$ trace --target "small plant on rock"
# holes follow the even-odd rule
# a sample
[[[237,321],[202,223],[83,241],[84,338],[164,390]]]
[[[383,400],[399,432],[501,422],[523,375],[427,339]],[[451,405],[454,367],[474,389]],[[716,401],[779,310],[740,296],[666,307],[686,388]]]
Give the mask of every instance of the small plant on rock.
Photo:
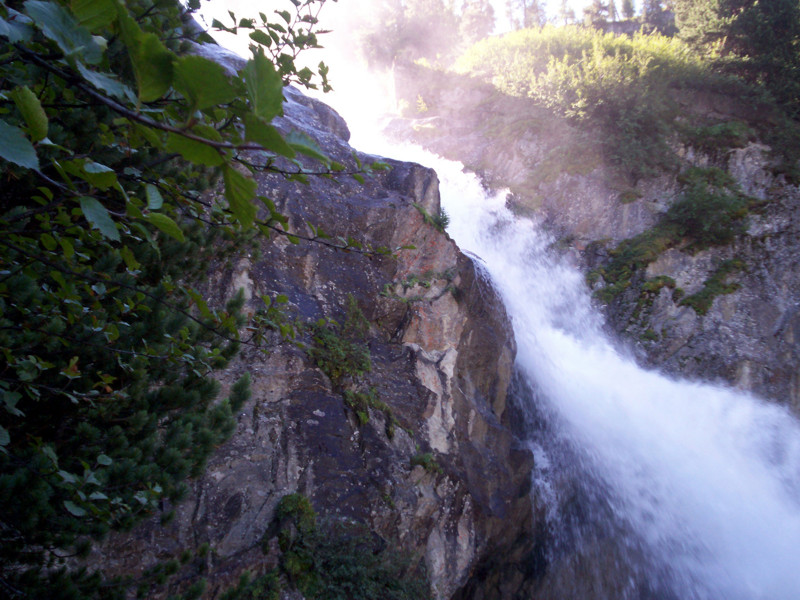
[[[412,457],[410,462],[411,466],[422,466],[427,472],[440,474],[444,472],[439,464],[431,453],[420,453]]]

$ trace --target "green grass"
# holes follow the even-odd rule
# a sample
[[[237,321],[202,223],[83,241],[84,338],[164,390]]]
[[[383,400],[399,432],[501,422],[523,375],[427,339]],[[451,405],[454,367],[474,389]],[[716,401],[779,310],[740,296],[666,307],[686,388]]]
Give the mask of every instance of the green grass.
[[[740,285],[735,282],[728,283],[728,277],[745,269],[745,263],[739,259],[733,259],[722,262],[704,283],[704,287],[698,292],[689,296],[685,297],[680,301],[680,305],[688,306],[695,310],[698,315],[705,315],[711,307],[715,298],[718,296],[732,293],[739,289]]]

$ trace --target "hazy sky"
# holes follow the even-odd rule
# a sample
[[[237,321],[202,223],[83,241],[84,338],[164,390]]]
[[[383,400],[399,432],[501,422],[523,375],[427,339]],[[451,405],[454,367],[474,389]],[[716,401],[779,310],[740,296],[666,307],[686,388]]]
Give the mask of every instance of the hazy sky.
[[[230,22],[227,11],[231,10],[239,17],[256,16],[259,11],[267,13],[286,4],[285,0],[202,0],[202,12],[207,15],[212,15],[226,23]],[[323,20],[326,13],[352,10],[362,12],[371,3],[360,0],[340,0],[333,2],[329,0],[322,13]],[[506,17],[505,0],[491,0],[495,8],[496,20],[496,31],[502,31],[507,30],[509,26]],[[581,17],[583,8],[589,4],[591,0],[569,0],[569,4],[573,9],[577,18]],[[561,0],[545,0],[545,6],[552,19],[556,15],[560,7]],[[638,9],[641,0],[634,0],[634,6]],[[617,8],[620,8],[621,0],[617,0]],[[456,5],[461,4],[460,0],[456,0]]]

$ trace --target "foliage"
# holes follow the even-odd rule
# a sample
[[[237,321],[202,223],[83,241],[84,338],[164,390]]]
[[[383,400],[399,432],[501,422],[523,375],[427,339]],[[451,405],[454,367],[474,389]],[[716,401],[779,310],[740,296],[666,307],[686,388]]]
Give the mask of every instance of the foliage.
[[[370,388],[365,391],[349,390],[345,390],[343,395],[345,403],[355,414],[360,425],[364,425],[369,422],[369,410],[374,409],[380,411],[384,414],[385,426],[385,430],[388,438],[393,439],[397,422],[389,406],[380,399],[375,388]]]
[[[488,36],[494,28],[495,20],[494,9],[490,0],[464,0],[460,4],[450,0],[378,0],[370,3],[371,14],[368,23],[360,27],[355,33],[362,53],[371,67],[390,68],[396,64],[409,63],[422,59],[431,64],[449,64],[452,60],[454,51]]]
[[[674,153],[668,142],[678,110],[669,92],[671,88],[689,87],[702,88],[721,83],[722,77],[712,73],[704,62],[682,41],[659,35],[614,36],[594,30],[568,26],[518,31],[499,38],[491,38],[475,45],[457,61],[455,69],[489,79],[502,91],[508,94],[527,97],[576,123],[593,125],[599,128],[606,161],[634,179],[651,175],[676,164]]]
[[[290,81],[314,87],[312,71],[294,67],[298,51],[319,45],[313,30],[322,0],[296,0],[294,13],[283,11],[214,27],[247,32],[254,45],[252,57],[237,74],[202,56],[186,53],[209,37],[188,22],[197,2],[186,8],[176,0],[85,0],[78,2],[32,0],[0,4],[0,143],[4,188],[0,219],[0,587],[5,595],[73,598],[124,595],[132,580],[105,581],[102,574],[67,568],[69,558],[82,555],[109,530],[124,529],[186,495],[186,478],[200,474],[209,453],[233,431],[234,413],[249,395],[247,377],[235,385],[228,400],[216,400],[218,386],[209,375],[228,362],[243,342],[242,295],[224,307],[210,306],[199,289],[211,262],[241,250],[257,232],[285,234],[286,220],[267,197],[258,195],[254,172],[269,170],[303,182],[311,159],[333,173],[344,168],[326,158],[312,140],[296,132],[284,135],[269,123],[282,112],[283,86]],[[222,196],[209,200],[202,192],[220,181]],[[326,66],[317,70],[323,88],[328,88]],[[281,324],[273,313],[260,325]]]
[[[334,385],[340,385],[345,377],[358,378],[371,370],[370,350],[365,343],[366,336],[369,330],[369,325],[353,296],[349,295],[347,303],[345,320],[343,326],[332,319],[321,319],[312,326],[312,344],[305,350],[315,364],[330,378]]]
[[[730,259],[722,262],[706,280],[701,291],[681,299],[680,304],[693,308],[698,315],[705,315],[711,307],[716,296],[733,293],[741,286],[737,283],[727,283],[727,279],[731,275],[741,271],[745,268],[745,263],[739,259]]]
[[[610,4],[605,3],[600,0],[593,0],[583,9],[584,23],[591,26],[597,26],[603,24],[612,18]]]
[[[686,128],[684,132],[685,137],[690,145],[710,155],[714,155],[721,151],[726,151],[730,149],[743,147],[749,142],[755,139],[756,134],[752,127],[742,121],[735,120],[733,121],[726,121]]]
[[[428,585],[424,573],[411,555],[393,550],[358,524],[332,520],[320,525],[308,499],[298,493],[283,497],[278,506],[271,533],[276,530],[281,551],[280,568],[291,584],[301,591],[305,597],[320,600],[417,600],[429,597]]]
[[[462,43],[471,44],[489,36],[494,28],[495,22],[494,8],[489,0],[465,0],[463,4],[459,24],[459,36]]]
[[[277,570],[273,570],[254,578],[250,573],[243,573],[236,587],[226,590],[219,598],[219,600],[279,600],[281,588]]]
[[[387,68],[398,62],[410,62],[422,58],[435,62],[440,58],[444,58],[458,42],[459,26],[459,19],[452,4],[448,5],[442,0],[380,0],[370,7],[373,11],[369,25],[363,27],[357,35],[364,55],[371,67]]]
[[[750,80],[764,85],[795,119],[800,112],[800,4],[795,0],[771,0],[767,2],[752,0],[675,0],[674,7],[680,36],[694,47],[716,58],[719,66],[744,76]]]
[[[635,11],[632,0],[622,0],[621,6],[621,10],[622,16],[626,19],[631,19],[635,16]]]
[[[636,272],[643,269],[665,251],[683,242],[688,242],[687,248],[697,250],[711,246],[727,244],[746,231],[744,219],[753,201],[744,195],[730,175],[718,168],[690,168],[678,178],[683,185],[683,192],[655,226],[632,238],[623,241],[611,251],[612,261],[589,274],[590,282],[602,276],[607,285],[595,293],[603,302],[610,302],[619,294],[629,288]],[[674,287],[674,282],[666,278],[658,278],[643,283],[642,292],[654,292],[664,286]]]
[[[608,264],[590,273],[589,277],[590,281],[602,275],[607,285],[595,293],[601,301],[608,303],[631,286],[632,278],[637,271],[644,268],[658,257],[663,252],[674,245],[679,240],[675,227],[662,222],[654,227],[632,238],[623,241],[614,249],[610,252],[612,259]]]
[[[412,457],[410,461],[411,466],[422,466],[427,471],[431,473],[441,474],[443,472],[441,467],[434,457],[431,453],[419,453]]]
[[[743,219],[748,214],[748,200],[741,192],[731,176],[719,168],[690,168],[679,178],[684,185],[684,191],[680,199],[673,203],[666,215],[666,220],[676,225],[680,235],[691,238],[697,248],[728,243],[736,236],[744,232],[745,226]]]
[[[546,23],[547,17],[543,0],[506,0],[506,11],[508,18],[514,29],[518,29],[534,27],[541,27]]]
[[[432,216],[420,203],[413,203],[413,205],[421,214],[425,223],[434,227],[440,232],[444,232],[449,224],[450,220],[449,216],[443,208],[440,208],[438,213]]]

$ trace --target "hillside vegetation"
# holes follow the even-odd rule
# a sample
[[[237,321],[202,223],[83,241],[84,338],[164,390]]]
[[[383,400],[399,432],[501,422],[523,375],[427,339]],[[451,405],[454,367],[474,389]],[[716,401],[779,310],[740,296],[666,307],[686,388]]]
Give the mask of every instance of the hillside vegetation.
[[[488,38],[474,45],[459,58],[454,67],[456,71],[489,81],[504,94],[527,98],[578,125],[599,130],[603,156],[606,162],[634,181],[676,167],[675,142],[725,143],[717,130],[707,129],[717,123],[687,119],[675,97],[682,90],[731,94],[742,102],[760,106],[766,117],[778,115],[777,106],[767,91],[736,76],[715,69],[713,61],[697,52],[683,41],[658,34],[619,36],[589,28],[548,26],[543,28],[519,30],[500,37]],[[775,137],[777,130],[772,122],[762,122],[767,137]],[[747,134],[747,127],[732,125],[736,138]]]

